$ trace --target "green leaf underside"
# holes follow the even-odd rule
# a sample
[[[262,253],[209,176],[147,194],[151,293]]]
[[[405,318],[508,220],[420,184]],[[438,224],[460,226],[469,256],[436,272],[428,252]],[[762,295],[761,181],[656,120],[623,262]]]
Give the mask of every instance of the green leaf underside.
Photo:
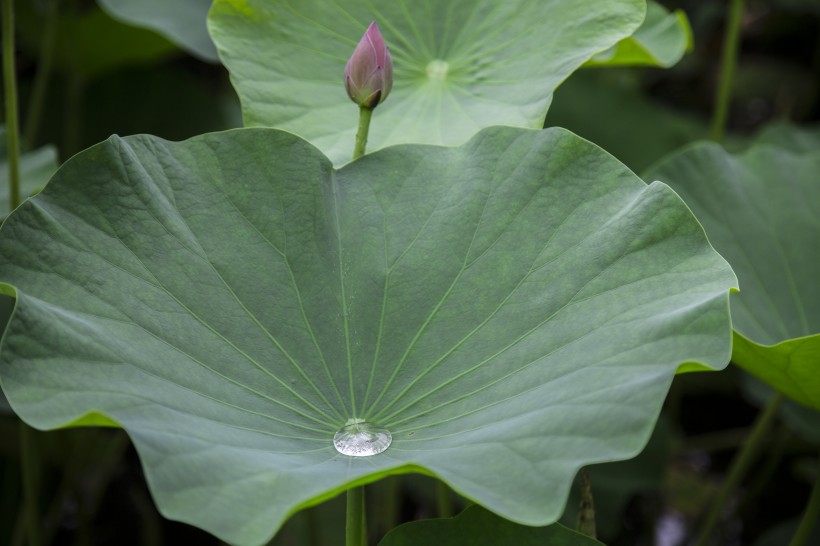
[[[319,151],[291,134],[267,129],[245,129],[206,135],[177,144],[146,136],[110,139],[69,160],[45,189],[13,214],[0,231],[0,278],[18,291],[17,308],[2,343],[0,378],[15,411],[38,428],[56,428],[91,412],[104,413],[127,430],[141,455],[151,489],[163,515],[197,525],[235,544],[262,544],[292,512],[389,473],[419,471],[437,475],[465,496],[518,523],[545,525],[560,517],[569,485],[579,465],[633,456],[645,444],[677,365],[694,360],[721,369],[729,357],[728,289],[736,283],[729,267],[711,248],[690,212],[669,188],[659,183],[648,186],[604,151],[566,131],[489,128],[460,148],[407,145],[377,152],[336,171]],[[391,448],[376,457],[352,458],[336,453],[330,439],[353,416],[387,427],[394,434]]]
[[[816,259],[820,236],[820,186],[816,183],[820,165],[820,154],[815,150],[801,152],[798,144],[789,149],[768,145],[757,145],[738,155],[729,154],[717,145],[702,143],[693,146],[666,160],[650,171],[645,180],[659,179],[669,183],[683,198],[699,218],[716,249],[731,263],[738,275],[741,292],[732,296],[731,303],[734,337],[733,361],[798,402],[820,409],[820,283],[820,260]]]
[[[546,527],[529,527],[516,524],[501,518],[474,504],[453,518],[431,519],[407,523],[392,530],[379,542],[379,546],[415,546],[423,544],[433,544],[443,546],[459,546],[467,544],[471,546],[493,546],[504,545],[527,546],[600,546],[602,543],[556,523]]]
[[[190,53],[203,60],[210,61],[218,61],[218,56],[215,47],[208,34],[206,20],[212,0],[174,0],[170,2],[166,0],[97,0],[101,8],[113,17],[126,23],[155,30],[167,37]]]
[[[246,126],[271,126],[291,131],[314,143],[337,165],[350,161],[359,112],[344,90],[343,77],[346,62],[370,21],[377,20],[394,59],[394,84],[389,98],[377,108],[369,131],[369,151],[398,143],[461,144],[485,126],[502,125],[541,128],[554,90],[565,78],[597,52],[607,49],[639,27],[645,11],[644,0],[515,1],[461,0],[415,4],[406,0],[376,3],[371,0],[353,0],[328,4],[319,0],[216,0],[209,16],[209,29],[239,96]]]
[[[684,54],[692,48],[692,32],[687,17],[681,9],[671,13],[664,7],[652,1],[648,1],[646,16],[640,27],[630,36],[625,38],[609,49],[596,55],[587,62],[585,66],[655,66],[668,68],[680,61]]]

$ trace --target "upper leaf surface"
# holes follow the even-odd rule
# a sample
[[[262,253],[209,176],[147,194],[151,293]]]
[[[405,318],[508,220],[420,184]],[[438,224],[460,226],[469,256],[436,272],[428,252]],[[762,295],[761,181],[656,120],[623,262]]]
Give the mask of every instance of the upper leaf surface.
[[[376,3],[369,0],[351,0],[329,3],[318,0],[216,0],[209,19],[211,33],[240,98],[246,126],[272,126],[293,132],[316,144],[336,165],[350,161],[359,112],[344,92],[343,77],[346,62],[370,22],[376,19],[393,56],[395,81],[389,98],[375,110],[369,138],[371,150],[398,143],[461,144],[482,128],[495,124],[541,128],[554,89],[571,73],[592,56],[631,34],[641,24],[645,8],[643,0],[512,1],[470,0],[413,3],[406,0]]]
[[[289,133],[266,129],[234,130],[175,143],[144,136],[111,139],[67,161],[44,191],[22,205],[0,230],[0,277],[19,300],[0,353],[0,376],[13,408],[35,427],[57,427],[102,412],[127,430],[137,446],[158,505],[166,516],[192,522],[236,544],[262,544],[291,512],[388,473],[420,470],[439,476],[459,492],[503,516],[521,523],[544,525],[560,517],[569,484],[579,465],[634,456],[646,442],[676,367],[689,360],[721,369],[729,357],[728,289],[736,282],[727,264],[710,248],[698,223],[677,196],[663,184],[647,185],[604,151],[566,131],[489,128],[459,148],[410,145],[381,150],[336,171],[318,150]],[[332,434],[353,416],[390,429],[394,443],[381,455],[352,459],[333,450]]]

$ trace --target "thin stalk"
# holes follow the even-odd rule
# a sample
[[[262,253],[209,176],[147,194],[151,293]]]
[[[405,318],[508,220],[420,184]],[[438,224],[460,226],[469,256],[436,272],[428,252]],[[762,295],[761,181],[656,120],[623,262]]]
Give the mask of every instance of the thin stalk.
[[[399,486],[399,480],[397,476],[390,476],[381,480],[377,483],[373,485],[371,491],[375,492],[376,502],[371,504],[374,508],[375,516],[377,536],[383,536],[394,527],[398,524],[399,499],[401,492]]]
[[[45,101],[45,96],[51,74],[54,56],[56,33],[58,18],[58,0],[53,0],[48,3],[40,46],[40,54],[37,64],[37,69],[34,79],[28,107],[26,112],[25,121],[24,143],[27,149],[32,149],[36,143],[37,133],[39,128]]]
[[[359,121],[354,150],[353,157],[354,160],[362,157],[365,153],[369,130],[373,109],[361,105],[359,115]]]
[[[82,76],[74,74],[70,76],[66,86],[65,97],[63,136],[62,146],[60,152],[66,157],[70,156],[80,151],[82,138],[82,132],[83,128],[81,111],[83,104],[83,96],[85,85],[85,81]]]
[[[742,480],[750,466],[757,456],[784,400],[784,396],[780,393],[775,393],[758,416],[747,441],[732,461],[728,474],[715,498],[696,542],[696,546],[705,546],[721,515],[724,507],[730,496]]]
[[[710,130],[710,138],[717,142],[723,142],[725,129],[732,93],[733,83],[737,60],[740,38],[740,30],[744,8],[744,0],[730,0],[727,25],[724,34],[724,39],[721,62],[721,70],[716,97],[715,109]]]
[[[582,468],[579,474],[580,482],[581,498],[577,520],[577,531],[594,539],[597,535],[594,503],[593,498],[590,480],[586,468]]]
[[[2,4],[2,43],[3,71],[5,98],[8,166],[9,172],[9,193],[10,209],[15,209],[20,203],[20,184],[19,169],[20,147],[18,112],[18,105],[15,61],[14,54],[14,0],[1,0]]]
[[[448,518],[454,516],[454,506],[452,493],[449,487],[443,482],[437,479],[436,484],[436,496],[438,516],[441,518]]]
[[[39,457],[36,451],[36,440],[32,429],[21,420],[20,424],[21,462],[22,469],[25,523],[25,529],[28,546],[41,546],[41,541],[39,515],[37,494],[38,486],[38,463]]]
[[[815,482],[802,518],[797,530],[790,543],[790,546],[803,546],[807,544],[814,527],[820,519],[820,476],[815,481]]]
[[[346,537],[345,546],[366,546],[366,525],[365,506],[364,485],[347,489],[346,529]]]

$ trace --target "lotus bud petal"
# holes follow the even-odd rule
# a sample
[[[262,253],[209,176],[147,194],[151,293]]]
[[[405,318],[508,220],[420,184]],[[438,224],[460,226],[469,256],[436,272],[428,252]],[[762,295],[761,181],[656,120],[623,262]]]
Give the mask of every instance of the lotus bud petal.
[[[391,56],[376,22],[370,24],[347,63],[345,70],[345,88],[351,100],[362,107],[373,108],[386,99],[392,87],[393,68]]]

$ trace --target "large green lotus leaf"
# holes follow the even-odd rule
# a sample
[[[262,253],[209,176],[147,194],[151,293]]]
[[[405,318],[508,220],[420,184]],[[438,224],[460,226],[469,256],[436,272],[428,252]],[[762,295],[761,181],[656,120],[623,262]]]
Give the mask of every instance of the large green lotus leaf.
[[[728,291],[736,281],[728,265],[709,245],[698,223],[675,193],[662,183],[647,185],[606,152],[566,131],[488,128],[460,148],[411,145],[383,149],[337,171],[318,150],[292,134],[269,129],[240,129],[175,143],[148,136],[113,138],[74,157],[61,168],[46,188],[12,214],[0,231],[0,278],[18,303],[1,345],[0,378],[12,406],[27,422],[42,429],[98,420],[102,414],[124,427],[135,442],[159,508],[166,516],[193,523],[235,544],[261,544],[295,511],[391,473],[423,472],[440,477],[459,493],[520,524],[546,525],[559,518],[573,476],[581,464],[632,457],[646,442],[677,366],[689,360],[723,368],[730,354]],[[388,428],[394,441],[384,453],[351,458],[334,450],[333,434],[353,417]]]
[[[679,62],[685,53],[693,48],[692,31],[685,13],[679,9],[671,13],[664,7],[652,1],[648,1],[645,20],[634,34],[622,40],[609,49],[596,55],[587,62],[586,66],[647,66],[670,67]]]
[[[345,64],[371,20],[377,20],[394,58],[394,84],[389,97],[374,113],[369,138],[371,150],[398,143],[461,144],[482,128],[500,124],[541,129],[554,89],[587,59],[630,35],[642,23],[645,7],[643,0],[510,1],[478,0],[415,3],[405,0],[377,3],[370,0],[346,0],[330,3],[317,0],[216,0],[209,16],[210,31],[240,97],[246,126],[271,126],[291,131],[311,141],[338,165],[351,160],[359,110],[349,99],[343,85]]]
[[[97,0],[100,6],[111,16],[126,23],[151,29],[159,32],[198,58],[208,61],[218,61],[216,49],[207,32],[206,19],[212,0]]]
[[[460,514],[453,518],[431,519],[403,524],[392,530],[379,542],[379,546],[415,546],[423,544],[433,544],[443,546],[461,546],[467,544],[474,546],[496,546],[500,545],[533,546],[601,546],[601,542],[567,528],[558,523],[545,527],[527,527],[505,520],[478,506],[472,505]]]
[[[757,145],[735,156],[714,144],[700,143],[681,151],[650,170],[645,179],[667,181],[684,199],[700,220],[715,248],[734,266],[742,291],[731,298],[734,335],[733,362],[800,403],[820,409],[820,282],[820,262],[817,251],[820,240],[820,186],[817,182],[820,169],[820,153],[816,149],[802,153],[797,145],[789,149],[768,145]]]

